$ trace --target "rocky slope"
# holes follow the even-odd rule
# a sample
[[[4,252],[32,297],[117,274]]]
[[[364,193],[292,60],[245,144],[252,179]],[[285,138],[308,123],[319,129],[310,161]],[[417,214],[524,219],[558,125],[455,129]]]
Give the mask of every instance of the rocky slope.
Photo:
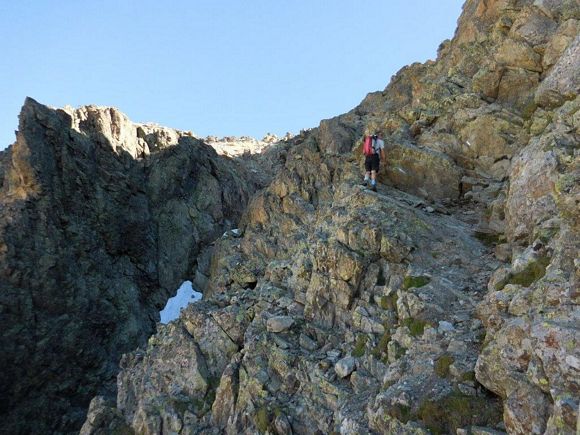
[[[467,0],[453,40],[442,43],[436,60],[403,68],[384,91],[369,94],[358,107],[292,139],[276,155],[283,164],[273,177],[252,173],[252,162],[221,160],[195,139],[180,137],[178,147],[149,146],[149,157],[143,144],[100,127],[102,134],[78,133],[82,116],[41,109],[29,101],[22,114],[19,139],[13,150],[3,186],[15,208],[0,218],[3,226],[2,273],[9,281],[11,307],[6,345],[19,359],[6,381],[24,410],[40,378],[24,381],[16,366],[39,367],[47,397],[63,399],[60,410],[77,405],[80,416],[87,396],[98,389],[98,380],[68,371],[83,355],[66,354],[67,364],[47,369],[45,360],[34,362],[41,328],[28,348],[15,345],[35,315],[47,326],[64,316],[72,329],[84,325],[75,339],[91,345],[90,350],[111,350],[106,369],[94,369],[100,381],[114,375],[116,357],[147,337],[153,327],[151,319],[128,328],[129,318],[146,319],[183,277],[195,275],[205,299],[184,311],[180,319],[159,328],[143,347],[122,357],[115,402],[103,394],[93,399],[81,433],[475,433],[577,433],[580,377],[579,246],[580,6],[576,0]],[[364,133],[381,129],[388,147],[382,187],[376,194],[360,188],[361,158],[356,148]],[[177,162],[185,151],[189,165],[206,155],[222,171],[204,186],[236,186],[215,207],[199,184],[189,184]],[[120,309],[109,329],[98,336],[107,315],[85,325],[72,312],[91,320],[90,311],[65,306],[78,293],[97,305],[129,293],[139,295],[140,303],[110,303]],[[72,167],[57,144],[71,142],[78,154],[86,143],[126,165],[116,172],[99,162]],[[126,190],[116,190],[100,178],[116,174],[147,202],[149,214],[130,208]],[[150,235],[155,250],[142,245],[132,252],[120,235],[140,226],[119,224],[127,216],[146,226],[138,240]],[[113,189],[114,206],[105,208],[100,191],[83,182],[89,167],[107,174],[89,177]],[[206,238],[198,236],[208,219],[203,211],[240,219],[241,235],[230,233],[215,214]],[[198,212],[174,233],[183,206]],[[84,246],[87,270],[68,266]],[[74,375],[89,387],[86,395],[66,383]],[[135,339],[119,344],[127,331],[135,331]],[[250,178],[265,188],[250,196],[258,186],[246,186]],[[59,229],[70,221],[76,224],[77,232]],[[41,162],[59,162],[40,172]],[[156,268],[151,272],[144,266],[151,257]],[[25,121],[32,105],[35,122]],[[93,260],[100,246],[106,255]],[[39,237],[30,240],[30,225]]]
[[[456,433],[577,433],[579,367],[578,252],[580,60],[579,5],[574,1],[470,0],[465,5],[454,40],[442,43],[437,61],[412,65],[399,72],[384,91],[371,94],[353,111],[322,123],[292,147],[284,169],[266,189],[253,198],[243,218],[244,237],[223,239],[211,249],[210,278],[202,303],[190,307],[179,320],[159,330],[146,348],[126,356],[118,380],[119,392],[116,405],[95,398],[82,433],[106,433],[111,427],[139,433],[332,433]],[[360,172],[355,148],[364,133],[381,129],[388,144],[386,171],[380,175],[387,186],[377,194],[363,192],[356,186]],[[179,349],[179,355],[168,362],[167,355]]]
[[[195,275],[197,254],[201,248],[235,225],[251,194],[265,182],[266,173],[260,179],[252,172],[255,162],[230,159],[218,156],[214,150],[189,134],[159,127],[133,124],[121,113],[114,109],[89,106],[74,110],[52,110],[28,98],[22,110],[16,144],[0,154],[0,261],[1,349],[2,429],[10,433],[45,433],[78,429],[83,421],[89,401],[96,394],[113,394],[120,356],[144,343],[154,331],[160,309],[182,281]]]

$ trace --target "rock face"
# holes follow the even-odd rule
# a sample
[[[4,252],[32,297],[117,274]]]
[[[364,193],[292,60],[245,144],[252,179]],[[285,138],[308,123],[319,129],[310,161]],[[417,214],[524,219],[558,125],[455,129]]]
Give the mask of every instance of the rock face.
[[[0,204],[0,282],[2,369],[1,378],[3,427],[11,433],[67,431],[80,427],[90,399],[97,393],[112,394],[120,355],[145,342],[154,331],[160,308],[186,277],[193,277],[197,253],[226,229],[233,227],[250,196],[259,186],[243,163],[220,157],[209,147],[198,140],[173,130],[134,125],[122,113],[110,108],[84,107],[75,111],[52,110],[28,98],[22,110],[16,143],[2,154]]]
[[[580,9],[575,1],[552,1],[468,0],[453,40],[442,43],[437,61],[403,68],[384,91],[370,94],[358,107],[297,138],[283,168],[267,189],[253,197],[242,219],[243,238],[224,238],[210,250],[205,307],[193,307],[165,333],[175,337],[190,316],[209,312],[220,325],[215,340],[225,331],[232,331],[232,345],[200,352],[210,361],[229,359],[229,365],[209,376],[221,379],[203,395],[192,396],[178,407],[160,391],[152,398],[150,390],[131,393],[131,412],[123,412],[124,423],[141,432],[144,416],[151,428],[160,421],[172,422],[183,433],[297,432],[392,433],[454,432],[458,429],[474,433],[575,433],[578,415],[578,262],[574,260],[578,247],[578,79],[577,38]],[[380,180],[409,194],[388,188],[373,195],[355,187],[360,173],[358,147],[364,133],[381,130],[389,147]],[[117,404],[102,405],[92,415],[114,415],[127,407],[121,383]],[[123,370],[120,379],[137,370],[137,384],[153,375],[141,359]],[[290,317],[294,322],[290,330],[272,330],[271,320]],[[211,340],[212,328],[191,334],[191,341]],[[481,239],[500,243],[493,251],[475,239],[473,229]],[[87,420],[85,433],[97,432],[99,427]],[[452,205],[468,199],[476,210]],[[144,354],[153,356],[156,348],[149,345]]]
[[[23,300],[9,313],[34,313],[32,325],[47,316],[78,323],[70,308],[49,304],[57,295],[52,283],[80,282],[76,276],[98,276],[97,283],[82,282],[96,304],[120,295],[132,287],[141,306],[130,302],[99,340],[115,349],[106,376],[114,375],[116,357],[144,339],[154,326],[127,328],[128,319],[149,315],[181,278],[194,273],[205,300],[186,309],[178,320],[161,326],[146,344],[122,357],[115,402],[100,394],[92,400],[82,433],[230,433],[526,433],[571,434],[577,433],[580,370],[579,295],[580,114],[578,42],[580,7],[575,0],[467,0],[453,40],[441,43],[437,60],[402,68],[384,91],[369,94],[357,108],[290,139],[276,155],[282,163],[273,179],[253,179],[265,188],[254,193],[245,185],[252,160],[224,163],[195,139],[181,137],[176,147],[152,146],[144,138],[153,133],[126,135],[115,126],[99,134],[81,134],[77,142],[94,151],[104,139],[115,162],[127,162],[116,173],[107,165],[84,165],[78,170],[61,154],[36,159],[34,154],[61,148],[24,146],[40,137],[48,144],[73,141],[83,124],[64,112],[42,111],[31,129],[26,121],[5,169],[3,187],[17,207],[0,220],[7,229],[0,255],[5,255],[11,292]],[[378,193],[362,189],[360,143],[364,134],[381,130],[387,146]],[[206,154],[212,177],[199,189],[179,168],[196,161]],[[102,249],[109,256],[67,273],[65,258],[79,258],[87,242],[86,256]],[[12,354],[30,358],[34,350],[15,346],[23,324],[14,322],[6,343]],[[63,220],[57,211],[75,209],[63,201],[83,194],[82,218]],[[68,375],[43,385],[53,397],[65,397]],[[23,402],[30,384],[13,382],[13,395]],[[74,185],[62,197],[52,193],[56,182]],[[102,318],[81,334],[94,341]],[[123,347],[116,344],[128,330],[139,336]],[[238,230],[223,233],[225,218],[233,222],[240,216]],[[26,226],[42,226],[42,237],[30,239]],[[96,170],[89,186],[82,182],[87,166]],[[104,193],[118,199],[116,207],[105,209]],[[83,291],[68,291],[63,301],[82,299]],[[122,124],[117,115],[103,114],[106,123]],[[236,187],[229,193],[203,195],[231,185]],[[52,162],[51,170],[39,171],[37,161]],[[49,262],[45,253],[58,252],[59,262]],[[76,224],[63,235],[54,226]],[[124,236],[142,243],[133,251]],[[93,231],[89,240],[76,240],[88,230]],[[146,207],[133,197],[142,191]],[[130,226],[116,221],[130,214]],[[25,223],[8,227],[14,216]],[[67,358],[83,361],[84,352]],[[121,178],[131,193],[118,188]],[[31,255],[37,270],[26,266]],[[49,174],[41,184],[38,174]]]
[[[419,199],[391,188],[377,194],[364,192],[356,184],[357,167],[343,158],[322,158],[316,139],[310,135],[290,150],[283,170],[268,188],[254,196],[242,220],[243,238],[227,235],[211,248],[212,256],[204,302],[186,308],[180,319],[161,329],[146,348],[126,357],[118,382],[119,390],[116,406],[96,398],[82,433],[95,433],[120,422],[99,417],[123,414],[121,420],[137,433],[158,433],[160,427],[183,433],[246,433],[289,430],[299,433],[340,431],[350,433],[435,430],[445,432],[474,425],[495,427],[501,420],[501,403],[475,382],[475,367],[484,330],[480,321],[474,318],[475,307],[484,295],[487,278],[497,264],[488,249],[472,236],[470,224],[439,212],[429,213],[418,208]],[[199,347],[207,369],[205,393],[192,394],[175,379],[163,375],[170,365],[162,361],[161,347],[187,339],[179,348]],[[150,379],[164,379],[164,385],[152,390]],[[440,321],[454,326],[438,333]]]

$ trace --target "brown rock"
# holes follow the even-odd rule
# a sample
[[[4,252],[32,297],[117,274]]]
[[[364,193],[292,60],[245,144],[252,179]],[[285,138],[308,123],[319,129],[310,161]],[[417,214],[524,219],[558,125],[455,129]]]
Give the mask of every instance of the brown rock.
[[[520,68],[507,68],[501,78],[499,86],[497,98],[498,102],[514,107],[518,111],[522,112],[524,117],[528,117],[535,111],[534,96],[534,91],[539,83],[539,73]]]
[[[492,67],[480,69],[473,78],[472,87],[474,92],[480,93],[484,96],[493,100],[498,97],[500,83],[505,69],[494,64]]]
[[[532,71],[538,72],[542,72],[541,60],[541,56],[533,50],[531,46],[520,40],[506,39],[498,51],[495,57],[498,64],[510,67],[521,68]]]
[[[241,360],[241,356],[237,353],[224,371],[221,377],[219,385],[216,391],[216,399],[213,403],[212,408],[212,424],[219,429],[223,430],[227,427],[229,416],[233,414],[235,410],[235,406],[237,399],[239,384],[239,367]]]
[[[549,41],[546,46],[543,58],[543,66],[545,70],[555,64],[569,45],[574,39],[580,30],[580,21],[573,19],[571,19],[561,24],[556,33]]]
[[[385,173],[380,175],[382,180],[386,180],[400,189],[425,197],[438,200],[444,198],[455,199],[459,198],[459,186],[461,178],[461,171],[450,158],[443,154],[426,149],[422,149],[409,144],[396,144],[389,148],[386,154]]]
[[[540,45],[545,44],[556,30],[558,26],[556,22],[537,9],[532,7],[528,7],[518,15],[511,28],[510,35],[515,36],[515,39],[521,38],[531,45],[533,47]]]
[[[319,142],[322,150],[328,154],[342,154],[351,151],[353,147],[355,136],[349,125],[343,122],[341,117],[336,117],[331,119],[321,121],[319,129]]]
[[[577,96],[580,88],[580,34],[569,45],[558,61],[550,71],[538,88],[535,95],[535,100],[538,105],[542,107],[555,107],[563,104],[565,100],[573,99]]]

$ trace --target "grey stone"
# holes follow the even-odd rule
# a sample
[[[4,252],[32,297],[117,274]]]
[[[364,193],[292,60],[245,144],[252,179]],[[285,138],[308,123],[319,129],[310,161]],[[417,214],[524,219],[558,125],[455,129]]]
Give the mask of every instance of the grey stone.
[[[267,319],[267,331],[277,333],[285,331],[291,328],[294,323],[294,318],[287,316],[275,316]]]
[[[356,365],[356,361],[354,357],[345,357],[335,363],[334,368],[335,372],[340,378],[344,378],[350,375],[355,369]]]
[[[543,107],[555,107],[563,104],[565,100],[571,99],[577,96],[580,88],[580,36],[577,35],[573,42],[569,46],[539,86],[535,95],[535,100],[537,104]]]
[[[318,348],[318,344],[313,340],[311,338],[304,334],[300,334],[299,341],[301,347],[310,351],[314,351]]]
[[[439,321],[438,332],[441,333],[451,332],[455,330],[453,324],[447,321]]]

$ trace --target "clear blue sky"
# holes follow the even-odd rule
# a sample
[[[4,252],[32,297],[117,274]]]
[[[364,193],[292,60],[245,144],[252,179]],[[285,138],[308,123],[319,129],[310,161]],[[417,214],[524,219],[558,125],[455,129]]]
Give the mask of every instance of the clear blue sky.
[[[298,132],[302,128],[317,126],[319,121],[345,112],[357,105],[368,92],[384,89],[393,74],[406,64],[434,58],[440,41],[452,37],[463,0],[190,0],[169,1],[151,0],[0,0],[0,150],[13,142],[18,113],[26,95],[52,106],[95,104],[117,107],[136,122],[152,121],[167,126],[193,131],[199,135],[249,135],[260,138],[268,131],[282,136],[286,131]]]

